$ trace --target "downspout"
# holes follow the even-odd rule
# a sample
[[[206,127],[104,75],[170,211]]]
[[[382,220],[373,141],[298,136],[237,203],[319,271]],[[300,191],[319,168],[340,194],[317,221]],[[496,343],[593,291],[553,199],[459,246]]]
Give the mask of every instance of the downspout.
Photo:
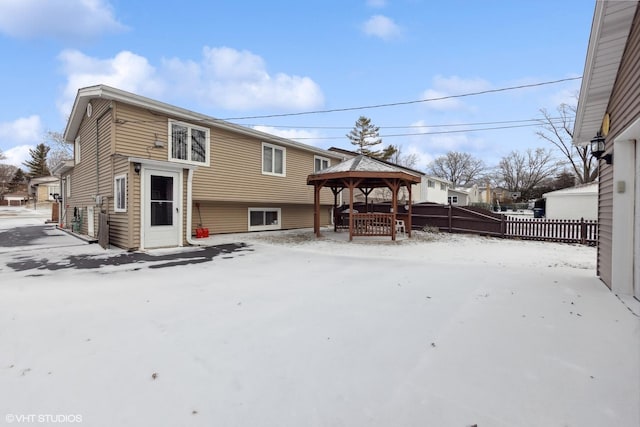
[[[188,244],[196,246],[209,246],[204,242],[199,242],[193,239],[191,235],[192,223],[192,185],[194,169],[189,168],[187,178],[187,191],[186,212],[187,220],[186,229],[186,240]]]

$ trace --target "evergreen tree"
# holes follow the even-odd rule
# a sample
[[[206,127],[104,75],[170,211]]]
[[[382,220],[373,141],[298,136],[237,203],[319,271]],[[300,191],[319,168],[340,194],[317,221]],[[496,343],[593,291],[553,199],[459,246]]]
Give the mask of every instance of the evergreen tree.
[[[380,157],[380,152],[371,148],[375,147],[383,142],[379,137],[379,127],[374,126],[371,122],[371,119],[361,115],[356,122],[354,128],[346,135],[353,145],[357,146],[356,150],[358,153],[374,157]]]
[[[15,172],[11,180],[8,185],[9,191],[13,192],[17,191],[19,185],[25,183],[25,182],[27,178],[22,169],[18,168]]]
[[[31,159],[23,163],[28,169],[27,175],[32,178],[36,177],[49,176],[51,175],[49,169],[47,165],[47,155],[50,149],[48,146],[43,143],[37,145],[35,149],[30,149],[29,151]]]

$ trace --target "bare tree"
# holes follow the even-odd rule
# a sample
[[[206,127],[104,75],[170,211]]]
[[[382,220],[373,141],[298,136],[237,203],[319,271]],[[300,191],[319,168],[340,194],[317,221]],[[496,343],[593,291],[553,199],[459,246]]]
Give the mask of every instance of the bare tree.
[[[524,153],[513,151],[508,155],[502,158],[499,163],[497,169],[497,173],[502,183],[509,191],[520,192],[523,199],[529,198],[533,192],[534,188],[546,180],[556,175],[559,168],[557,163],[554,159],[551,150],[547,150],[542,148],[538,148],[534,150],[529,149]]]
[[[416,153],[408,154],[406,155],[402,153],[402,147],[390,145],[389,147],[394,147],[395,150],[391,156],[386,160],[395,164],[409,168],[415,168],[418,161],[418,156]]]
[[[473,184],[480,180],[487,170],[485,163],[481,160],[474,157],[471,154],[453,151],[450,151],[445,155],[435,158],[427,167],[427,171],[432,175],[449,180],[453,183],[453,186],[465,186]]]
[[[47,131],[43,138],[45,144],[51,148],[47,156],[47,167],[51,170],[62,161],[74,158],[73,157],[73,146],[65,141],[63,133],[52,131]]]
[[[588,145],[579,147],[572,144],[574,119],[576,112],[576,106],[563,103],[556,109],[560,117],[554,119],[546,109],[539,110],[545,118],[541,120],[541,130],[535,132],[538,136],[554,145],[568,161],[570,167],[577,178],[579,183],[586,183],[594,181],[597,177],[597,165],[590,154],[590,148]]]
[[[14,175],[18,169],[18,168],[12,165],[6,164],[0,164],[0,194],[6,193],[10,188],[10,184]]]

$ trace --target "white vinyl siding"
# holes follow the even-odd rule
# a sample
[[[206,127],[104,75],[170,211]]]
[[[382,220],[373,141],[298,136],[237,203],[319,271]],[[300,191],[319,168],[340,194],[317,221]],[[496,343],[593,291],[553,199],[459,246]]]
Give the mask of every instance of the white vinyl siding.
[[[169,120],[169,161],[179,162],[200,165],[209,166],[210,160],[210,129],[176,121]]]
[[[286,176],[286,148],[266,143],[262,143],[262,173],[267,175]]]

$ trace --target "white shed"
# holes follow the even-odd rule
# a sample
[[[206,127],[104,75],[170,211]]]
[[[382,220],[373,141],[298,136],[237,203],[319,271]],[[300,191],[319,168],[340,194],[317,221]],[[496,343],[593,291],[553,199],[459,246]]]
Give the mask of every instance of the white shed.
[[[573,187],[563,189],[543,194],[543,198],[546,200],[545,213],[546,218],[553,219],[574,219],[578,220],[582,218],[586,220],[597,220],[598,214],[598,183],[594,182]]]

